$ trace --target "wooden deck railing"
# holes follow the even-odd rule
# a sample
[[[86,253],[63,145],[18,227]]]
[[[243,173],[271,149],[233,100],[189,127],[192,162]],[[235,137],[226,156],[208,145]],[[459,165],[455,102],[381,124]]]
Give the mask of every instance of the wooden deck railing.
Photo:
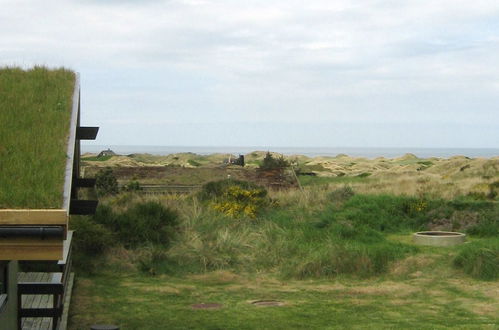
[[[67,238],[64,242],[64,249],[63,258],[58,263],[59,272],[48,273],[46,272],[40,272],[18,273],[18,329],[35,329],[44,328],[48,329],[50,327],[54,330],[59,328],[61,318],[64,308],[64,303],[67,292],[67,286],[71,270],[71,244],[73,231],[69,231]]]

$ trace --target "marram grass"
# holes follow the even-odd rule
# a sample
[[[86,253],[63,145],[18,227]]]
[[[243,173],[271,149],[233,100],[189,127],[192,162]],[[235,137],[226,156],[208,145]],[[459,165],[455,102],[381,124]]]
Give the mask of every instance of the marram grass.
[[[67,144],[71,114],[72,98],[75,80],[75,74],[71,71],[64,69],[51,70],[43,67],[36,67],[29,70],[23,70],[19,68],[0,68],[0,208],[62,208]]]

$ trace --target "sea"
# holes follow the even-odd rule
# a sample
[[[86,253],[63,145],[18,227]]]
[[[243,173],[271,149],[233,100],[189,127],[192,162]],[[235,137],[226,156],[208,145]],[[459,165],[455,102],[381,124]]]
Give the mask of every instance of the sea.
[[[279,147],[257,146],[166,146],[128,145],[82,145],[81,148],[82,153],[98,153],[103,150],[111,149],[118,154],[124,155],[140,153],[145,153],[155,155],[164,155],[189,152],[201,155],[207,155],[217,153],[238,155],[239,154],[246,154],[256,151],[270,151],[280,153],[284,155],[302,155],[310,157],[325,156],[333,157],[338,155],[343,154],[353,157],[375,158],[380,157],[393,158],[400,157],[408,153],[413,154],[420,158],[429,158],[433,157],[444,158],[449,158],[455,156],[464,156],[472,158],[489,158],[499,156],[499,148],[413,148],[409,147],[405,148],[388,148],[342,147]]]

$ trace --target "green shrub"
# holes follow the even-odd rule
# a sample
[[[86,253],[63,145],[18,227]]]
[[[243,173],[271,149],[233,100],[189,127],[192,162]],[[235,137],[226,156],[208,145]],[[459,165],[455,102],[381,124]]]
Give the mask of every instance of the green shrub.
[[[267,152],[259,168],[265,170],[280,169],[284,168],[289,167],[289,162],[285,159],[283,155],[281,155],[277,158],[273,158],[275,157],[269,152]]]
[[[454,266],[461,269],[466,273],[477,279],[488,280],[495,280],[499,279],[499,239],[492,239],[487,241],[477,242],[472,242],[467,244],[462,247],[459,253],[454,260]]]
[[[83,216],[73,216],[70,223],[72,230],[76,230],[73,239],[73,257],[75,268],[86,273],[93,273],[100,261],[100,257],[112,246],[115,245],[115,238],[111,231],[104,226],[93,221],[91,217]]]
[[[108,167],[108,168],[101,170],[97,173],[95,177],[96,181],[96,185],[95,185],[98,196],[113,195],[119,193],[118,183],[116,178],[113,173],[112,169]]]
[[[119,241],[126,247],[135,247],[147,244],[159,244],[168,246],[174,234],[178,216],[177,213],[157,202],[137,203],[121,213],[116,213],[108,206],[99,206],[94,218],[95,222],[102,224],[115,233]]]
[[[80,216],[71,218],[71,229],[75,231],[73,242],[74,251],[83,253],[89,255],[96,256],[102,254],[108,248],[114,244],[113,234],[104,226],[92,220],[92,218]]]

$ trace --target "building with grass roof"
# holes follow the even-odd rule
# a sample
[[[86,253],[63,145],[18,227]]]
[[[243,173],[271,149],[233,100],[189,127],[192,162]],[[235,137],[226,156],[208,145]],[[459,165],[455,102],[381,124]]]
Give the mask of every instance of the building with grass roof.
[[[98,127],[80,127],[80,87],[78,75],[69,70],[36,67],[28,70],[17,68],[0,68],[0,301],[0,330],[10,330],[26,327],[25,321],[30,318],[45,318],[53,330],[59,327],[63,310],[66,284],[70,275],[70,264],[72,232],[68,230],[70,216],[74,214],[93,214],[98,201],[78,200],[79,187],[93,187],[95,180],[80,178],[80,140],[95,139]],[[19,261],[47,261],[57,265],[56,271],[50,273],[40,272],[39,278],[19,270]],[[52,297],[51,306],[30,306],[24,296],[48,295]]]

